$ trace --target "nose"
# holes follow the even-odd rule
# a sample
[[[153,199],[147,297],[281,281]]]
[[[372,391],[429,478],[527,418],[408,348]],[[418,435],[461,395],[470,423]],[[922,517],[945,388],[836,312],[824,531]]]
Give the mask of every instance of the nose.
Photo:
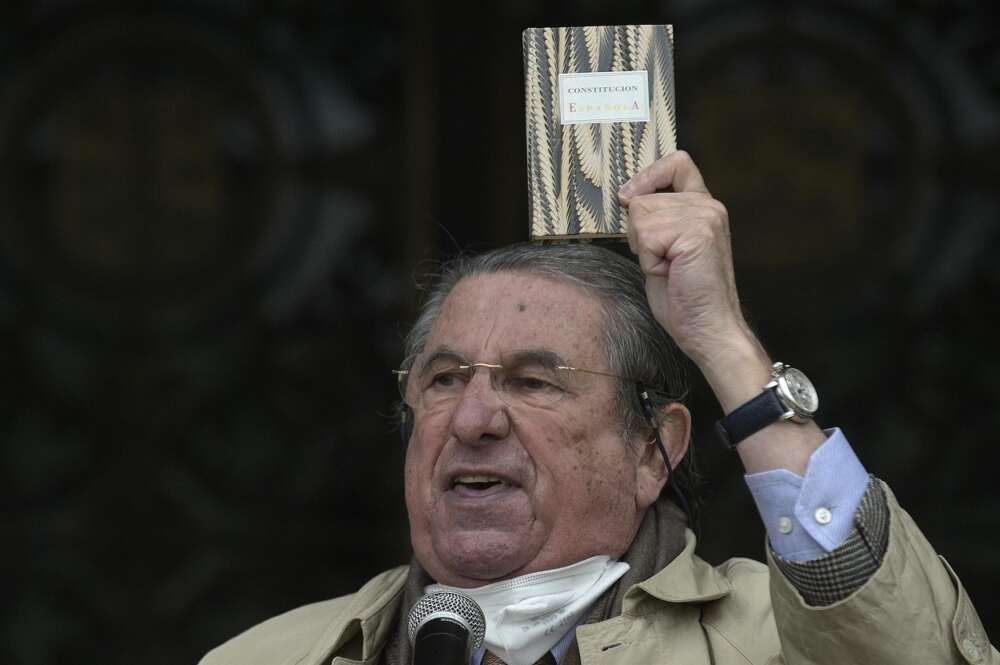
[[[491,370],[487,367],[478,367],[463,392],[452,413],[451,428],[453,435],[462,443],[472,445],[501,440],[509,434],[510,428],[509,416],[505,405],[491,383]]]

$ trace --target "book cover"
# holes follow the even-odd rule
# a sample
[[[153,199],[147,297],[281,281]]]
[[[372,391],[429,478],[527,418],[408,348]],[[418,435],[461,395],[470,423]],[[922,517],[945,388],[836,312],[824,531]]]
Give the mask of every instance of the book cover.
[[[618,204],[617,189],[640,169],[677,148],[673,64],[673,30],[670,24],[578,27],[528,28],[521,34],[524,60],[530,232],[531,240],[622,237],[627,221],[627,211]]]

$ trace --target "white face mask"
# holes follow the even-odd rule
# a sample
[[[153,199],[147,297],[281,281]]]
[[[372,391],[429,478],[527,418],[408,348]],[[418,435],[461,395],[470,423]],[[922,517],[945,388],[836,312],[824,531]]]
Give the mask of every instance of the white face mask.
[[[466,589],[437,584],[428,586],[424,592],[457,591],[468,595],[480,605],[486,617],[486,648],[510,665],[531,665],[552,648],[577,622],[598,597],[628,571],[629,564],[613,561],[609,556],[596,556],[560,569],[538,572],[476,588]]]

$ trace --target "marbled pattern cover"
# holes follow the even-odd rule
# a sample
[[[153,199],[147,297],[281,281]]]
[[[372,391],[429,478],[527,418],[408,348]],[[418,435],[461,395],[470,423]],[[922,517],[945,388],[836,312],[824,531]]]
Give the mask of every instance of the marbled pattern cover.
[[[530,236],[534,241],[555,238],[606,237],[624,234],[628,216],[618,203],[617,189],[638,170],[677,148],[673,63],[673,29],[669,24],[551,28],[527,28],[523,33],[530,224]],[[647,70],[651,121],[561,125],[559,115],[559,73],[626,71]]]

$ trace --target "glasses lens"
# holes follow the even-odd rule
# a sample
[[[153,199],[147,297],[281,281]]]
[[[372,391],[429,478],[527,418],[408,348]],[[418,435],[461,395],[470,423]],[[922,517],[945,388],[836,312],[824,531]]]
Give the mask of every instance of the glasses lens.
[[[418,392],[418,399],[425,408],[430,408],[451,401],[459,399],[472,375],[472,369],[464,366],[458,361],[451,359],[436,359],[424,366],[418,376],[414,377],[414,387]]]
[[[569,389],[569,372],[535,359],[512,359],[504,364],[504,370],[496,370],[494,376],[496,386],[503,400],[509,404],[525,404],[535,406],[549,406],[561,400]]]

